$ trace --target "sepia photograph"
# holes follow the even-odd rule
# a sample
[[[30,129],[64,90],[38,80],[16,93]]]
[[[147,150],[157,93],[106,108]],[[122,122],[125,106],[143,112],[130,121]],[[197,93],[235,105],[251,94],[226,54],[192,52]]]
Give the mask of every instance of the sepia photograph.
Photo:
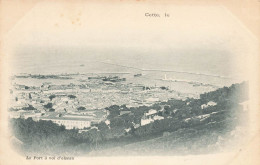
[[[176,1],[118,1],[114,3],[107,1],[45,1],[27,1],[23,4],[17,1],[1,3],[6,13],[9,8],[21,13],[20,17],[14,12],[9,15],[17,20],[1,19],[2,32],[1,37],[1,114],[1,153],[15,157],[23,164],[68,163],[79,164],[77,160],[101,159],[97,162],[92,160],[89,164],[119,164],[114,162],[103,162],[102,158],[114,160],[128,158],[147,158],[148,162],[136,160],[135,164],[155,164],[151,160],[156,157],[160,160],[177,159],[179,164],[240,164],[234,160],[243,154],[255,153],[243,160],[251,165],[260,163],[254,156],[259,153],[259,148],[248,149],[248,147],[259,146],[259,80],[259,35],[257,28],[259,24],[259,2],[250,3],[240,0],[240,6],[244,6],[242,13],[237,12],[235,4],[223,4],[217,1],[208,1],[197,3],[180,3]],[[5,156],[0,158],[3,164],[15,164],[11,157]],[[257,4],[258,8],[254,8],[252,4]],[[13,6],[20,3],[21,7]]]

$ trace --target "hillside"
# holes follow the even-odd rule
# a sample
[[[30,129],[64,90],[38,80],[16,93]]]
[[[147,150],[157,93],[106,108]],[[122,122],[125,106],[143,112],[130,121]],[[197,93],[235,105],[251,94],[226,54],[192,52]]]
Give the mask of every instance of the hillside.
[[[213,152],[234,147],[233,145],[242,141],[238,138],[246,134],[247,114],[248,112],[245,103],[248,99],[248,83],[244,82],[239,84],[235,84],[229,87],[220,88],[215,91],[201,94],[199,99],[188,98],[184,100],[171,99],[166,102],[162,102],[149,106],[143,106],[135,108],[129,108],[124,105],[114,105],[106,108],[109,113],[107,119],[110,123],[104,122],[93,125],[91,129],[80,134],[77,129],[67,130],[62,126],[58,126],[50,121],[43,121],[35,122],[30,118],[26,119],[13,119],[9,122],[15,136],[23,143],[22,149],[27,153],[34,153],[36,152],[48,154],[63,154],[68,153],[78,155],[111,155],[126,154],[135,155],[137,154],[150,155],[159,153],[168,155],[177,154],[195,154]]]

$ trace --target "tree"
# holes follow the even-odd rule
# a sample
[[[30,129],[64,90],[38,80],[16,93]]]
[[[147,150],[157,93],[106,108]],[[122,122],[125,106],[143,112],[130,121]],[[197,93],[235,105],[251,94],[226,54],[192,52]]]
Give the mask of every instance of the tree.
[[[86,108],[81,106],[76,109],[80,111],[82,110],[86,110]]]
[[[105,109],[109,111],[109,115],[108,118],[110,119],[115,117],[119,115],[120,115],[120,109],[119,111],[120,107],[117,105],[112,105],[112,106],[105,108]]]
[[[26,110],[35,110],[35,108],[31,105],[29,103],[28,107],[24,107],[21,109]]]
[[[52,108],[53,104],[51,103],[46,103],[48,104],[44,105],[44,109],[45,108],[49,109]]]
[[[53,99],[57,96],[55,95],[50,95],[49,98],[51,102],[52,100]]]
[[[73,95],[69,95],[67,96],[71,99],[75,99],[77,97]]]
[[[100,122],[98,125],[98,129],[102,132],[110,128],[105,124],[107,123],[104,122]]]

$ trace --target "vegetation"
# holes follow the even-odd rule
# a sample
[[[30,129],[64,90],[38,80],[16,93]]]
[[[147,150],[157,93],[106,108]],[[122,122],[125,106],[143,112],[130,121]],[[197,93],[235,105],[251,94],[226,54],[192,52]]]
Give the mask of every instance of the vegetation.
[[[46,103],[48,104],[44,105],[44,108],[51,109],[53,105],[52,103]]]
[[[57,96],[55,95],[50,95],[49,98],[52,102],[52,98],[53,99]]]
[[[86,110],[86,108],[81,106],[76,109],[80,111],[82,110]]]
[[[23,107],[22,110],[36,110],[32,105],[28,105],[28,107]]]
[[[240,84],[235,84],[229,87],[225,87],[208,93],[201,94],[199,99],[189,98],[185,100],[181,100],[171,99],[166,102],[157,103],[151,106],[142,106],[134,108],[128,108],[124,105],[113,105],[105,109],[110,112],[108,118],[111,124],[107,125],[104,121],[96,124],[97,128],[93,128],[86,132],[80,133],[76,129],[70,130],[66,130],[64,126],[59,126],[49,121],[34,121],[30,118],[26,119],[11,119],[10,123],[13,130],[14,135],[24,143],[24,149],[28,152],[61,152],[69,149],[76,154],[113,147],[120,146],[136,142],[145,141],[168,135],[175,131],[175,137],[184,143],[190,140],[194,137],[205,137],[209,131],[215,136],[221,135],[234,129],[241,119],[238,116],[245,113],[239,103],[248,100],[248,84],[244,82]],[[162,120],[158,120],[140,127],[142,116],[151,109],[160,110],[158,115],[165,118]],[[206,104],[209,102],[215,102],[215,105],[202,108],[202,104]],[[48,103],[44,107],[52,110],[52,104]],[[120,115],[120,111],[126,111],[131,111],[131,113]],[[207,141],[206,146],[217,141]],[[188,134],[186,137],[181,136],[183,133]],[[79,107],[78,110],[84,110],[84,107]],[[167,141],[173,141],[171,138]]]
[[[67,96],[71,99],[75,99],[77,97],[74,95],[69,95]]]

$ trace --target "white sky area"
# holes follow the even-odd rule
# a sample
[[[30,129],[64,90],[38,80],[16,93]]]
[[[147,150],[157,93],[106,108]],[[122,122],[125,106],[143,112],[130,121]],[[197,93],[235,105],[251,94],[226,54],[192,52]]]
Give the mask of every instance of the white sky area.
[[[54,69],[55,64],[65,67],[75,64],[86,64],[91,61],[96,60],[149,69],[159,69],[183,71],[218,75],[237,78],[243,76],[247,69],[245,66],[250,62],[249,55],[251,56],[257,53],[257,41],[253,36],[228,10],[221,6],[186,6],[156,5],[121,3],[110,4],[80,3],[52,3],[44,2],[38,4],[23,17],[9,32],[6,37],[6,48],[15,62],[10,62],[16,72],[30,72],[30,70],[36,70],[40,72],[49,68]],[[145,17],[145,13],[157,13],[161,15],[161,18]],[[170,13],[170,18],[164,18],[164,13]],[[46,67],[48,65],[53,67]]]

